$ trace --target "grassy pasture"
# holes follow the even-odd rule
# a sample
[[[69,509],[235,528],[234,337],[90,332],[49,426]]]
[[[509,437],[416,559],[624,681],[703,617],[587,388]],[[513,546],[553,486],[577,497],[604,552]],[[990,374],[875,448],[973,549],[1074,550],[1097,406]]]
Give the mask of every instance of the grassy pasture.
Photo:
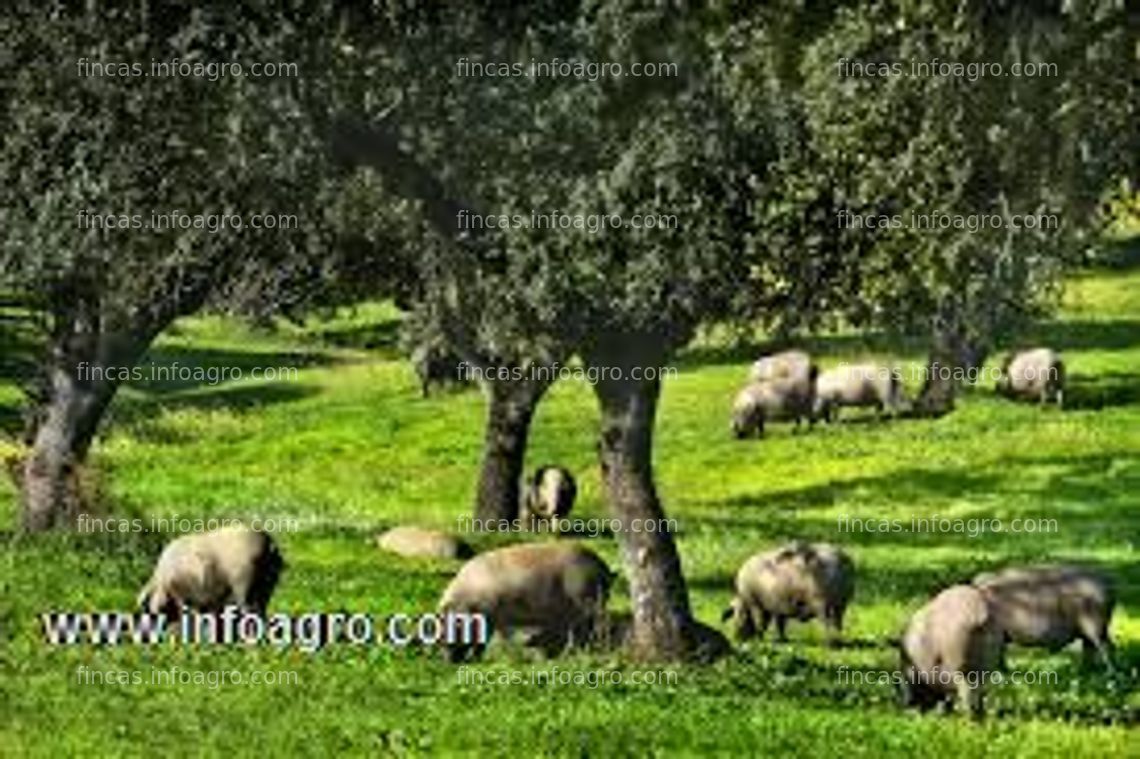
[[[657,431],[656,466],[660,490],[677,535],[696,615],[718,625],[736,567],[752,553],[791,537],[826,540],[846,545],[859,565],[859,583],[843,649],[827,649],[816,624],[791,625],[788,645],[755,641],[716,665],[671,667],[677,678],[666,684],[632,684],[635,670],[650,668],[603,654],[578,654],[549,662],[508,645],[473,668],[487,677],[530,669],[625,673],[626,683],[600,685],[478,685],[429,649],[336,645],[312,654],[292,648],[50,647],[41,638],[39,615],[48,610],[128,610],[168,534],[59,534],[17,539],[6,531],[0,554],[0,756],[230,752],[476,753],[627,755],[704,753],[842,755],[1140,756],[1140,271],[1091,272],[1071,281],[1061,314],[1031,337],[1064,351],[1072,383],[1066,410],[1012,404],[996,397],[988,383],[969,392],[955,413],[936,421],[877,422],[859,418],[801,435],[776,425],[764,441],[736,442],[727,433],[727,408],[752,354],[703,342],[677,359],[678,376],[666,380]],[[421,400],[411,368],[395,354],[393,312],[379,306],[266,334],[217,318],[188,319],[160,341],[148,360],[161,365],[243,368],[243,380],[140,382],[122,394],[94,454],[106,508],[123,518],[290,517],[300,528],[277,535],[290,566],[273,602],[273,611],[359,611],[381,616],[429,611],[456,565],[386,557],[370,546],[371,535],[395,523],[414,522],[449,529],[469,510],[480,448],[483,403],[477,392],[456,392]],[[1121,602],[1112,627],[1121,671],[1114,677],[1082,662],[1079,653],[1013,649],[1010,666],[1057,682],[997,686],[984,722],[904,712],[874,673],[894,668],[895,655],[886,642],[931,592],[988,567],[1061,558],[1093,563],[1116,576]],[[589,385],[567,381],[555,387],[537,414],[527,466],[557,461],[579,473],[578,518],[606,517],[594,454],[597,414]],[[80,665],[96,670],[267,670],[296,672],[299,682],[291,685],[98,685],[79,682]],[[821,336],[808,345],[827,365],[876,355],[918,368],[923,357],[870,335]],[[842,521],[933,517],[1002,520],[1002,532],[844,532]],[[0,383],[0,454],[14,448],[18,393]],[[0,484],[0,524],[15,524],[15,496],[7,480]],[[582,537],[620,571],[613,536]],[[253,368],[296,366],[296,375],[253,380]],[[1014,519],[1056,520],[1035,532],[1012,532]],[[507,542],[505,536],[475,536],[479,548]],[[619,581],[613,606],[626,606],[627,586]]]

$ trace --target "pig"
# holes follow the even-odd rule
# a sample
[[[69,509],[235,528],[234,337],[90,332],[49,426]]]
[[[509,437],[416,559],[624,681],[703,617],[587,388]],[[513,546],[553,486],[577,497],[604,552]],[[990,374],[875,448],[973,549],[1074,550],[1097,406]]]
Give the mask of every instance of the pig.
[[[376,545],[383,550],[405,557],[424,557],[446,559],[468,559],[475,554],[470,546],[457,538],[443,532],[412,526],[397,526],[376,537]]]
[[[1042,406],[1052,400],[1060,409],[1064,402],[1065,370],[1064,362],[1058,353],[1048,348],[1038,348],[1010,354],[1003,366],[1001,378],[997,381],[996,390],[999,395],[1013,399],[1038,400]]]
[[[1086,656],[1095,651],[1108,669],[1112,669],[1110,640],[1108,631],[1115,602],[1114,589],[1107,578],[1093,571],[1073,566],[1054,565],[1005,569],[995,573],[982,573],[974,578],[973,585],[981,590],[989,602],[1001,627],[1010,641],[1021,645],[1044,647],[1055,651],[1077,639],[1081,640]]]
[[[789,350],[762,357],[751,365],[748,379],[750,383],[760,383],[776,381],[787,381],[813,383],[819,371],[808,353],[798,350]]]
[[[820,373],[815,384],[815,395],[813,411],[815,418],[831,422],[833,413],[838,417],[838,409],[842,407],[876,407],[881,414],[886,413],[896,416],[904,409],[905,401],[900,372],[896,369],[870,363],[845,365]]]
[[[263,615],[285,565],[275,543],[268,534],[238,525],[209,532],[184,535],[170,542],[161,553],[153,573],[139,595],[139,606],[147,612],[177,617],[183,606],[204,612],[217,612],[231,605]]]
[[[912,616],[900,644],[900,679],[904,704],[926,711],[957,696],[960,710],[976,718],[984,713],[984,682],[1004,665],[1005,637],[994,611],[981,591],[969,585],[956,585],[942,591]]]
[[[735,635],[741,642],[756,635],[763,638],[771,621],[775,619],[777,640],[786,641],[786,623],[789,618],[804,621],[819,617],[825,626],[829,644],[836,645],[842,632],[843,616],[855,590],[855,571],[853,561],[840,549],[830,544],[795,541],[775,550],[755,555],[743,564],[736,576],[734,597],[730,606],[724,613],[722,622],[734,618]]]
[[[575,481],[571,473],[563,467],[543,466],[538,468],[523,489],[520,507],[520,516],[524,523],[536,530],[547,524],[556,529],[560,521],[570,513],[576,499],[577,489]]]
[[[528,644],[543,647],[548,655],[555,655],[569,644],[589,642],[604,623],[606,605],[614,576],[602,559],[586,548],[570,543],[555,542],[514,545],[484,553],[466,562],[445,590],[438,605],[441,616],[482,614],[490,633],[508,637],[515,630],[528,634]],[[449,647],[449,659],[459,661],[481,655],[486,643],[457,643]]]
[[[803,419],[807,419],[810,426],[813,422],[812,410],[815,390],[815,382],[818,371],[808,354],[802,351],[792,350],[763,357],[753,364],[750,370],[748,384],[738,394],[734,402],[731,426],[734,436],[740,439],[753,435],[762,436],[766,421],[794,420],[798,429]]]
[[[797,429],[804,418],[812,422],[812,398],[805,387],[793,382],[773,381],[749,384],[739,392],[734,401],[730,427],[733,435],[740,440],[751,436],[763,437],[765,423],[771,421],[795,421]]]

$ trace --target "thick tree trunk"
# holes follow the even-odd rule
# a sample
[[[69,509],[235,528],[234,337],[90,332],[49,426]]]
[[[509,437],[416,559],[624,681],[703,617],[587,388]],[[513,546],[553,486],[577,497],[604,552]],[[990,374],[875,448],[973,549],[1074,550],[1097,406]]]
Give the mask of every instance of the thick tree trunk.
[[[115,392],[116,385],[109,382],[87,382],[82,380],[74,369],[57,368],[52,370],[49,393],[22,472],[23,510],[23,528],[28,531],[41,531],[57,527],[71,526],[83,506],[80,488],[80,471],[100,421]]]
[[[27,436],[30,450],[20,471],[23,506],[22,527],[29,532],[71,526],[84,505],[80,485],[81,470],[99,425],[120,384],[120,372],[134,366],[159,332],[159,327],[134,325],[130,331],[102,331],[97,299],[77,296],[60,306],[53,335],[50,360],[44,369]]]
[[[125,309],[109,308],[104,296],[106,285],[95,272],[74,273],[50,288],[47,310],[51,317],[50,355],[45,358],[39,384],[30,399],[32,407],[25,438],[30,450],[22,465],[15,466],[23,499],[22,528],[30,532],[71,525],[83,506],[79,475],[100,423],[125,374],[138,362],[160,332],[180,316],[200,309],[227,265],[225,258],[201,264],[200,270],[174,269],[160,286]]]
[[[520,487],[530,426],[538,402],[550,384],[525,379],[521,380],[497,380],[485,382],[484,387],[488,401],[483,454],[475,506],[475,519],[486,529],[493,530],[500,520],[514,521],[518,515]]]
[[[958,387],[964,377],[970,376],[984,364],[987,352],[981,347],[973,344],[956,329],[946,328],[935,332],[924,384],[916,404],[916,411],[919,415],[935,417],[944,415],[954,409]]]
[[[594,387],[601,409],[599,452],[602,474],[613,517],[620,523],[617,534],[628,575],[634,621],[631,643],[635,653],[648,659],[676,659],[705,654],[723,647],[723,637],[693,620],[678,551],[672,535],[666,530],[646,530],[644,524],[663,524],[664,513],[655,488],[652,465],[653,431],[660,388],[660,380],[632,379],[631,370],[662,366],[664,353],[632,350],[629,341],[587,355],[588,362],[602,377]],[[651,360],[637,362],[638,352]]]

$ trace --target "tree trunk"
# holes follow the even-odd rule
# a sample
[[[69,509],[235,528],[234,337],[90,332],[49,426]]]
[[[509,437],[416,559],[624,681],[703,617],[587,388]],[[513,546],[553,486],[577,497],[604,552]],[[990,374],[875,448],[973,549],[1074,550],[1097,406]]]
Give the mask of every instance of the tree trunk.
[[[76,296],[59,304],[52,336],[51,355],[42,375],[42,384],[32,401],[35,405],[27,435],[30,451],[20,471],[23,506],[22,528],[31,532],[71,526],[84,506],[80,483],[81,470],[99,425],[120,384],[118,373],[135,365],[160,330],[159,326],[136,324],[128,331],[104,331],[99,328],[105,323],[98,310],[98,298]],[[160,322],[164,326],[172,320],[172,316]]]
[[[660,388],[659,379],[632,379],[631,370],[663,366],[664,352],[640,352],[651,360],[637,362],[637,351],[630,340],[587,355],[588,362],[601,378],[594,387],[601,409],[599,452],[602,475],[613,517],[618,521],[617,536],[628,573],[634,622],[631,643],[635,654],[648,659],[676,659],[702,654],[701,648],[710,642],[723,649],[723,637],[693,620],[680,559],[673,537],[667,530],[632,529],[647,524],[663,524],[664,513],[655,488],[652,465],[653,431]]]
[[[518,516],[520,487],[530,426],[536,406],[550,384],[524,378],[524,380],[488,380],[484,385],[488,401],[483,454],[475,507],[476,523],[491,531],[500,520],[514,521]]]
[[[71,526],[83,507],[79,475],[99,423],[116,390],[116,384],[109,382],[85,382],[73,370],[57,367],[51,373],[49,395],[33,437],[31,450],[24,464],[21,482],[24,502],[23,528],[28,531],[42,531],[57,527]]]
[[[916,404],[916,411],[923,416],[938,417],[946,414],[954,409],[958,387],[963,376],[969,376],[984,364],[986,352],[982,347],[972,343],[958,330],[950,328],[936,330],[922,390]]]
[[[163,329],[180,315],[192,313],[202,306],[227,263],[224,258],[202,264],[200,273],[177,268],[160,286],[125,309],[111,309],[103,297],[106,285],[95,272],[75,273],[49,288],[47,311],[51,318],[50,355],[45,358],[39,383],[32,394],[25,439],[31,450],[22,465],[15,465],[23,502],[22,528],[31,532],[71,525],[83,506],[79,474],[98,428],[126,372],[133,368]]]

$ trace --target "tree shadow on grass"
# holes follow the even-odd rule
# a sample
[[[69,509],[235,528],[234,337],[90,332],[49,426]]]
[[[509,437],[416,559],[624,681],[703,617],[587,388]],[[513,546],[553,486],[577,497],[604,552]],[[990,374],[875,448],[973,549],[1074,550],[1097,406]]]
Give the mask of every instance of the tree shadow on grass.
[[[759,550],[792,539],[832,542],[855,548],[959,549],[965,558],[959,561],[944,558],[922,570],[880,570],[884,577],[868,585],[897,600],[967,579],[988,566],[968,557],[1003,554],[1005,563],[1041,563],[1076,557],[1096,546],[1108,548],[1140,542],[1140,528],[1129,503],[1130,494],[1140,491],[1140,457],[1128,451],[1075,457],[1029,457],[995,461],[980,472],[963,468],[902,470],[883,475],[770,493],[753,494],[699,503],[706,515],[686,517],[685,523],[694,535],[719,531],[738,536],[754,536]],[[1114,569],[1124,589],[1120,597],[1126,604],[1140,603],[1140,565],[1121,564]],[[732,588],[731,574],[693,578],[691,585],[714,590]],[[813,514],[811,510],[830,509],[851,500],[852,512],[831,517]],[[959,506],[939,515],[944,506],[977,500],[977,506],[965,511]],[[1036,469],[1032,478],[1015,476],[1019,467]],[[899,523],[899,529],[881,527],[883,521]],[[1015,501],[1020,507],[1011,514],[1007,502]],[[890,508],[875,510],[875,503],[888,503]],[[1019,517],[1023,521],[1018,529],[1012,523]],[[1000,529],[992,520],[1000,518]]]
[[[138,392],[156,395],[174,394],[201,387],[215,387],[222,383],[244,380],[265,380],[292,381],[298,371],[305,368],[342,363],[340,359],[318,351],[285,351],[267,352],[173,346],[159,346],[151,348],[135,367],[143,379],[129,382],[129,386]]]
[[[706,366],[748,365],[764,355],[789,348],[804,349],[818,360],[830,357],[847,357],[867,355],[903,357],[924,357],[929,349],[929,340],[921,336],[892,334],[888,332],[870,330],[856,333],[806,336],[798,339],[782,341],[747,341],[722,345],[697,345],[684,350],[677,355],[674,365],[681,369],[695,369]],[[1118,351],[1140,346],[1140,319],[1119,318],[1107,320],[1052,320],[1039,323],[1031,327],[1018,338],[1017,346],[1046,345],[1061,351],[1099,350]],[[1002,345],[995,349],[995,355],[1009,350],[1014,346]]]
[[[138,399],[123,405],[135,415],[151,415],[156,409],[180,410],[189,408],[207,410],[223,409],[242,412],[271,405],[296,401],[317,394],[317,389],[284,382],[250,384],[207,390],[201,390],[153,398]]]
[[[36,345],[22,318],[14,317],[7,317],[0,311],[0,383],[23,386],[34,376]],[[19,394],[13,392],[11,400],[0,401],[0,434],[17,435],[23,431],[24,425],[23,401]]]
[[[1112,241],[1104,244],[1101,257],[1102,265],[1106,268],[1120,271],[1140,268],[1140,234],[1129,238]]]
[[[1100,571],[1110,579],[1118,600],[1117,615],[1121,606],[1131,609],[1133,615],[1140,601],[1140,566],[1125,560],[1089,560],[1072,551],[1058,552],[1035,550],[1020,556],[1003,556],[999,558],[988,558],[983,555],[961,557],[940,555],[938,559],[923,566],[885,566],[881,564],[859,567],[856,603],[898,603],[915,608],[945,588],[959,584],[969,584],[978,573],[999,570],[1006,567],[1067,563]],[[1127,661],[1140,660],[1140,643],[1135,643],[1136,650],[1123,652]],[[899,619],[900,625],[906,620]]]
[[[23,432],[25,425],[23,410],[18,402],[0,403],[0,435],[13,436],[18,436]]]
[[[322,329],[311,333],[314,339],[331,346],[372,351],[387,359],[396,359],[404,357],[399,348],[399,335],[400,323],[397,319],[374,324]]]
[[[914,468],[900,470],[884,475],[856,478],[799,488],[743,495],[712,501],[696,501],[701,507],[711,505],[726,506],[732,509],[764,509],[764,518],[768,518],[772,511],[783,511],[834,507],[838,501],[858,492],[874,497],[877,492],[888,491],[892,501],[920,501],[933,493],[944,499],[953,499],[984,492],[994,492],[1004,477],[994,474],[981,474],[960,469],[945,469]]]
[[[699,345],[681,351],[673,362],[680,369],[694,369],[706,366],[735,365],[749,365],[764,355],[792,348],[804,350],[817,359],[833,356],[886,355],[912,355],[925,353],[928,346],[922,338],[901,336],[879,331],[866,331],[857,333],[807,336],[798,339],[760,342],[748,341],[723,345]]]
[[[1101,374],[1093,375],[1075,374],[1070,377],[1065,393],[1065,410],[1101,410],[1107,408],[1140,404],[1140,373],[1116,372],[1108,372]]]
[[[1018,345],[1041,344],[1060,351],[1071,350],[1075,351],[1090,350],[1121,351],[1140,346],[1140,319],[1111,319],[1109,320],[1059,320],[1044,322],[1027,330]]]
[[[113,406],[108,426],[126,426],[131,428],[131,434],[140,440],[165,443],[189,442],[194,435],[179,433],[163,423],[163,414],[185,410],[247,412],[278,404],[295,402],[320,393],[317,388],[282,382],[272,383],[246,384],[209,390],[198,390],[181,393],[171,393],[148,397],[123,398]]]

